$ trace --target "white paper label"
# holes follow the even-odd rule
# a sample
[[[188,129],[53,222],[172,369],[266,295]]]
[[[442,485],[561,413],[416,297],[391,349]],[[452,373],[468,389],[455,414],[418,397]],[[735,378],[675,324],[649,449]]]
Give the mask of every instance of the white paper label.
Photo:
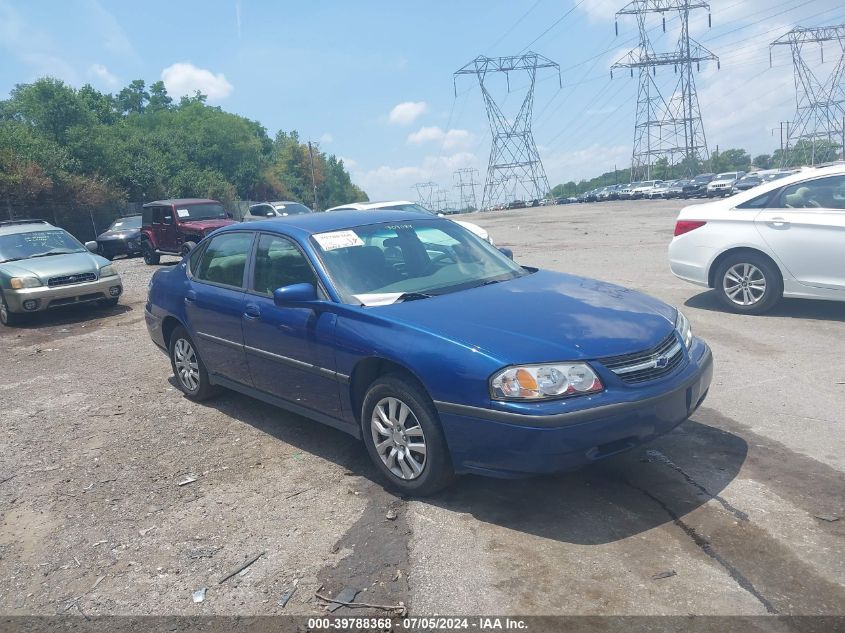
[[[189,210],[187,209],[177,209],[177,214],[179,218],[185,218],[189,217]]]
[[[354,231],[348,230],[317,234],[314,234],[313,237],[324,251],[329,251],[337,249],[358,246],[364,246],[364,242],[360,238]]]

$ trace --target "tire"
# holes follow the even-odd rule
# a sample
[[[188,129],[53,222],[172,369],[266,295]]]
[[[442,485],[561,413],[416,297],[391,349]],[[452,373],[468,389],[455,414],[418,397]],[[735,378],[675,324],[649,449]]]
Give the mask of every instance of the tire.
[[[98,254],[108,260],[111,261],[115,258],[113,254],[107,254],[103,248],[99,246],[98,250]]]
[[[719,264],[714,277],[714,286],[721,303],[734,312],[745,314],[762,314],[770,310],[783,298],[783,280],[779,270],[769,259],[755,252],[740,252],[727,257]]]
[[[169,354],[171,361],[171,365],[178,387],[190,400],[197,401],[206,400],[217,393],[217,388],[211,384],[204,364],[201,359],[194,343],[184,327],[178,325],[171,334],[169,345]]]
[[[12,312],[8,309],[8,305],[6,304],[4,296],[0,292],[0,322],[2,325],[12,327],[20,325],[24,323],[26,319],[26,315],[18,313]]]
[[[158,265],[160,262],[160,255],[156,253],[149,241],[143,242],[142,251],[144,261],[146,265]]]
[[[117,306],[119,302],[119,298],[117,297],[115,298],[103,299],[98,302],[100,306],[105,308],[109,308]]]
[[[186,241],[182,246],[180,250],[180,255],[184,257],[193,250],[197,246],[196,242],[190,241]]]
[[[405,495],[426,496],[434,494],[449,485],[455,478],[448,449],[436,411],[429,397],[417,384],[398,374],[390,374],[380,377],[369,387],[362,406],[362,434],[369,456],[390,487]],[[409,445],[423,448],[424,452],[407,449]],[[391,421],[397,433],[390,433],[391,427],[387,420]],[[376,444],[383,447],[381,454]],[[403,405],[408,409],[406,414],[403,409]],[[403,415],[405,422],[399,422]]]

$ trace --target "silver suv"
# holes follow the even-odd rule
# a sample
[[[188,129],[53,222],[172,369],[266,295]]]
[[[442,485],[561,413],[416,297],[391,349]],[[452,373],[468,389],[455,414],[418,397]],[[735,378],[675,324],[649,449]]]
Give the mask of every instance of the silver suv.
[[[121,278],[108,260],[94,253],[97,249],[97,242],[81,243],[66,231],[41,220],[0,221],[0,321],[4,325],[17,325],[29,314],[58,307],[83,303],[97,303],[101,305],[116,305],[123,290]]]

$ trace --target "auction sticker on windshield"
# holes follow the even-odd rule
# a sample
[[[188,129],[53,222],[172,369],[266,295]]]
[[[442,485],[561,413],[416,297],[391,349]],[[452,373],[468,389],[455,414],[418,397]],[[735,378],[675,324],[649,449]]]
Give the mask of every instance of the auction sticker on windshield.
[[[179,218],[185,218],[189,217],[189,210],[187,209],[177,209],[177,214]]]
[[[361,239],[354,231],[347,230],[333,232],[314,234],[313,237],[324,251],[329,251],[344,248],[358,246],[364,246],[364,242]]]

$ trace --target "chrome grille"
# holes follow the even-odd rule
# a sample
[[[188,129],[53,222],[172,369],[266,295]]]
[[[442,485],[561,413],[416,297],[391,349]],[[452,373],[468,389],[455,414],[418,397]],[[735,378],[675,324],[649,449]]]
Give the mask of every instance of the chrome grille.
[[[669,336],[656,346],[644,351],[600,359],[599,362],[612,371],[623,381],[630,384],[643,382],[656,379],[669,374],[683,362],[684,358],[682,343],[673,331]]]
[[[94,273],[79,273],[79,274],[60,276],[48,279],[48,286],[52,287],[83,283],[97,280],[97,275]]]

